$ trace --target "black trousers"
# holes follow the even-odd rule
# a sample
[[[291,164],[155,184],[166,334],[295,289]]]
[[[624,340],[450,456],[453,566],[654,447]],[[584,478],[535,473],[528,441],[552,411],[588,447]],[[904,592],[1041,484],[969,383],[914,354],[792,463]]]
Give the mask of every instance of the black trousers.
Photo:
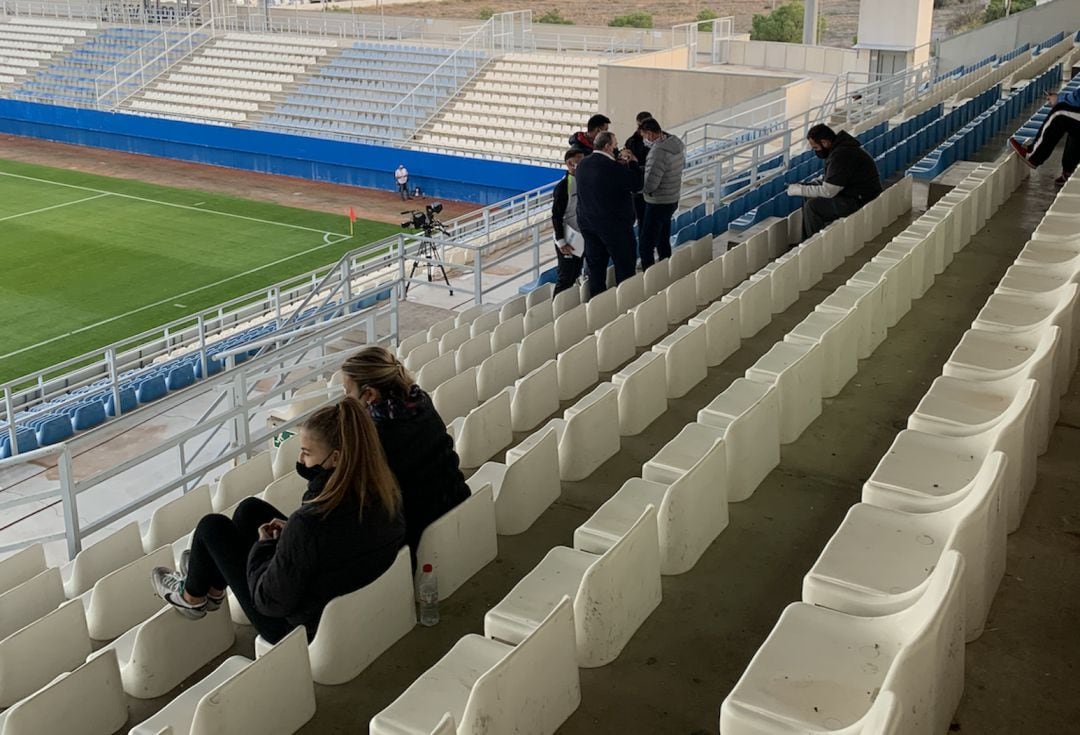
[[[554,288],[554,295],[574,286],[577,279],[582,274],[584,263],[583,257],[577,255],[565,256],[556,245],[557,265],[557,279]]]
[[[205,596],[210,589],[230,589],[258,633],[269,643],[276,643],[293,628],[284,619],[265,616],[255,609],[247,578],[247,561],[249,552],[258,539],[258,527],[274,519],[285,519],[284,515],[273,506],[260,499],[252,497],[240,502],[232,519],[222,514],[210,514],[203,517],[197,525],[193,535],[185,591],[196,597]]]
[[[635,240],[632,225],[628,224],[624,227],[600,231],[584,229],[582,233],[585,242],[584,255],[587,269],[590,298],[606,290],[606,275],[609,260],[614,264],[616,284],[634,275],[636,268]]]
[[[641,193],[633,195],[633,201],[638,229],[639,236],[644,223],[646,203],[643,196]]]
[[[803,240],[807,239],[826,227],[830,223],[855,212],[862,206],[856,199],[845,197],[816,197],[805,199],[802,209],[803,223]]]
[[[1057,103],[1051,110],[1031,145],[1028,161],[1036,166],[1042,165],[1050,156],[1057,145],[1063,137],[1080,135],[1080,107],[1076,107],[1062,103]]]
[[[655,263],[654,252],[662,260],[671,257],[671,218],[677,208],[677,204],[661,204],[645,203],[644,222],[641,227],[639,245],[639,255],[643,271]]]
[[[403,184],[398,184],[398,188],[400,196],[403,201],[407,200],[409,198],[408,187],[408,183]]]
[[[1080,131],[1076,131],[1069,134],[1066,138],[1062,160],[1062,171],[1067,174],[1071,175],[1080,165]]]

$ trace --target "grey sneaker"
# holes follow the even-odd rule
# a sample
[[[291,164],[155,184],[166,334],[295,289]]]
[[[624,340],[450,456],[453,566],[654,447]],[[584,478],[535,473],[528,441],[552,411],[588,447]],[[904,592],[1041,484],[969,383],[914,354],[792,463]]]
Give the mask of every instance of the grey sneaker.
[[[206,605],[205,610],[208,612],[214,612],[219,610],[225,598],[224,594],[218,597],[208,594],[206,598]],[[190,558],[190,551],[189,549],[182,552],[179,567],[179,573],[185,580],[187,576]]]
[[[207,602],[196,605],[186,602],[183,597],[184,576],[179,573],[164,567],[155,567],[151,574],[151,582],[155,592],[158,596],[178,610],[179,613],[191,619],[200,619],[206,615]]]

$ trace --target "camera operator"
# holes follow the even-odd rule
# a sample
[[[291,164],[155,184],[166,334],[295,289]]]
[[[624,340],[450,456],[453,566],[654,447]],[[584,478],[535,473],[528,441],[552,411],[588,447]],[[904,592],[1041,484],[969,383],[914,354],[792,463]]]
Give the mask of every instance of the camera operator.
[[[584,254],[589,276],[590,298],[606,290],[606,274],[609,260],[614,263],[616,284],[632,276],[636,270],[636,245],[633,228],[636,217],[632,196],[635,191],[640,191],[643,185],[643,174],[636,158],[628,149],[617,153],[616,136],[607,130],[596,135],[594,152],[583,159],[576,169],[575,177],[578,190],[577,217],[584,240]]]

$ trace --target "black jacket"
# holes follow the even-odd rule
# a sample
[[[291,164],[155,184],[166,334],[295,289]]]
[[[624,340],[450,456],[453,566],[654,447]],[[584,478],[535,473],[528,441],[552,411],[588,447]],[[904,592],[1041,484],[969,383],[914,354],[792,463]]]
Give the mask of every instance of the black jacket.
[[[569,137],[568,144],[570,149],[580,152],[587,156],[593,152],[594,148],[592,141],[587,136],[585,132],[576,132]]]
[[[858,140],[845,131],[840,131],[825,163],[824,183],[843,187],[836,196],[853,199],[863,204],[876,198],[882,191],[882,185],[875,161],[871,155],[862,148]]]
[[[553,191],[552,208],[552,222],[554,238],[558,240],[562,238],[565,231],[565,217],[569,200],[569,174],[567,174],[557,183]]]
[[[597,232],[612,232],[632,228],[636,215],[631,194],[642,189],[643,181],[643,171],[637,163],[622,164],[601,152],[587,157],[579,163],[575,174],[577,186],[577,218],[582,230]]]
[[[650,150],[645,144],[640,132],[636,132],[625,141],[624,147],[632,152],[637,159],[640,166],[644,167]]]
[[[416,550],[423,530],[432,522],[468,498],[470,490],[459,467],[459,459],[445,425],[426,392],[416,386],[404,399],[392,399],[374,405],[372,414],[390,467],[397,479],[402,492],[406,527],[406,540],[412,552],[414,565]]]
[[[380,507],[370,505],[361,513],[356,498],[349,498],[327,514],[307,503],[320,493],[332,472],[326,471],[311,481],[303,497],[305,503],[290,516],[278,540],[257,541],[249,553],[247,563],[248,584],[256,609],[264,615],[284,619],[293,626],[305,625],[309,640],[314,637],[323,609],[334,598],[357,590],[369,584],[390,568],[405,540],[405,520],[400,514],[391,517]]]

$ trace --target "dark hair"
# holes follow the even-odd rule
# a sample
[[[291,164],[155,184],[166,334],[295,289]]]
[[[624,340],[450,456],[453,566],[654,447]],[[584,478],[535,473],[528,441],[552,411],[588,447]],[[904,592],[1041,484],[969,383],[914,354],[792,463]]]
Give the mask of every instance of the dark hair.
[[[611,121],[608,117],[602,114],[595,114],[588,119],[587,126],[587,131],[597,130],[604,125],[610,125]]]
[[[577,156],[584,156],[584,152],[579,149],[572,149],[567,150],[564,154],[564,162],[568,161]]]
[[[644,132],[657,133],[663,132],[660,123],[655,119],[650,117],[650,118],[644,120],[639,123],[639,130]]]
[[[645,120],[652,118],[654,116],[650,112],[642,111],[637,114],[635,120],[639,125]]]
[[[375,388],[383,397],[395,396],[403,397],[410,391],[414,383],[413,378],[400,361],[388,350],[380,346],[371,346],[362,349],[350,357],[341,366],[342,374],[353,383],[355,390],[362,392],[365,387]]]
[[[807,131],[807,138],[816,142],[823,141],[827,141],[832,142],[836,140],[836,133],[826,124],[821,123],[813,126]]]
[[[375,426],[366,407],[355,398],[347,397],[336,405],[325,407],[315,412],[302,425],[303,430],[312,433],[328,448],[340,452],[340,458],[321,492],[309,502],[328,514],[350,495],[355,496],[362,511],[369,503],[381,506],[392,518],[401,508],[400,490],[394,475],[390,469]]]

